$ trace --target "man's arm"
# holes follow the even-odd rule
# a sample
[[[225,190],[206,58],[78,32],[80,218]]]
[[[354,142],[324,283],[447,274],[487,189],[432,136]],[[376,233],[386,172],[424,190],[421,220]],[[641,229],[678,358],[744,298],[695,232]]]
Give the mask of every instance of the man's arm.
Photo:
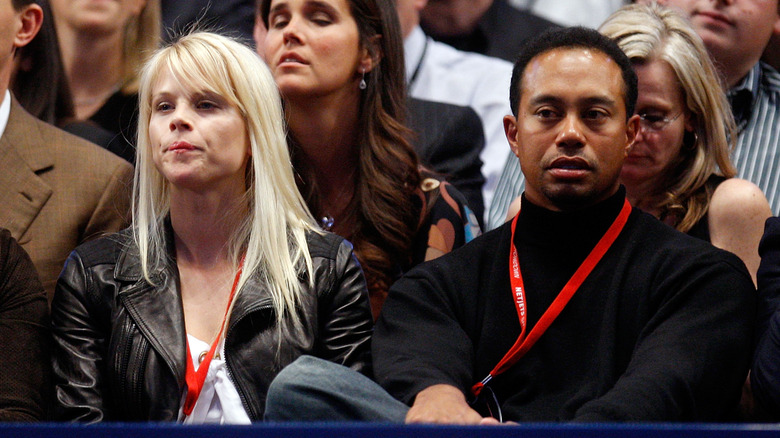
[[[50,337],[47,299],[30,258],[11,236],[9,232],[3,229],[0,250],[0,333],[5,353],[0,358],[0,421],[28,421],[45,420],[51,393]]]
[[[736,256],[719,251],[714,255],[708,251],[692,259],[689,252],[668,258],[657,276],[659,280],[653,289],[664,292],[650,311],[652,315],[642,329],[627,366],[611,389],[600,397],[586,403],[577,410],[572,420],[591,422],[614,421],[724,421],[734,412],[750,360],[755,314],[755,294],[749,274]]]
[[[440,258],[420,266],[395,283],[391,289],[376,326],[372,343],[376,381],[396,398],[412,406],[407,417],[407,422],[471,423],[480,421],[479,415],[467,406],[465,394],[472,383],[473,348],[470,338],[460,325],[459,320],[470,317],[463,314],[465,309],[474,308],[449,295],[449,280],[440,274],[444,272],[458,272]],[[470,285],[462,284],[463,289],[468,291]]]
[[[757,276],[759,301],[758,308],[757,346],[751,372],[751,388],[755,403],[755,414],[759,420],[780,420],[780,218],[774,217],[766,221],[765,231],[759,247],[761,261]]]

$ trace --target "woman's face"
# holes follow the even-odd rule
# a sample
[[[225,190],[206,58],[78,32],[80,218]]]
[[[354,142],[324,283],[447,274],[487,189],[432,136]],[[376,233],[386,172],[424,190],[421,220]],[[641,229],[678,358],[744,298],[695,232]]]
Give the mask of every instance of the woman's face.
[[[196,191],[217,190],[222,186],[242,190],[245,186],[244,176],[250,151],[245,122],[238,109],[221,96],[216,94],[185,89],[167,69],[161,75],[152,90],[152,104],[149,131],[150,144],[154,163],[159,172],[175,187]]]
[[[649,181],[655,182],[660,190],[666,182],[665,178],[668,173],[677,163],[680,156],[686,129],[691,130],[689,114],[685,106],[683,93],[673,69],[666,61],[654,60],[648,63],[634,66],[638,79],[638,98],[635,112],[643,118],[635,141],[624,162],[621,174],[621,182],[627,185],[645,184]]]
[[[147,0],[51,0],[51,8],[59,26],[64,25],[82,32],[97,33],[110,33],[123,30],[131,18],[139,16]]]
[[[272,0],[270,7],[267,35],[264,42],[265,58],[282,93],[286,98],[324,96],[339,92],[357,93],[362,67],[370,68],[370,58],[360,47],[360,39],[356,22],[352,16],[347,0]]]

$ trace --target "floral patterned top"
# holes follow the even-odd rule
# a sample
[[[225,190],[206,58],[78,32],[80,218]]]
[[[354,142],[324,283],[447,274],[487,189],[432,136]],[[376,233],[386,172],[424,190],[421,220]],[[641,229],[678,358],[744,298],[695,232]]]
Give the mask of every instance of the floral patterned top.
[[[464,245],[482,233],[475,214],[468,207],[464,196],[452,185],[447,182],[429,177],[424,179],[414,199],[420,206],[421,215],[419,228],[411,249],[412,253],[411,262],[405,266],[399,266],[393,280],[398,279],[407,271],[418,264],[434,259]],[[382,291],[372,290],[371,297],[371,304],[373,316],[377,318],[387,295],[387,290]]]

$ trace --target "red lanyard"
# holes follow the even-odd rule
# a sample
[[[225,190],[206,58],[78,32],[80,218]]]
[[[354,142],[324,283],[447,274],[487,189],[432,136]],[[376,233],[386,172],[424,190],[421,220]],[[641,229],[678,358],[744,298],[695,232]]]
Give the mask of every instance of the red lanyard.
[[[202,390],[208,371],[211,361],[222,336],[227,318],[228,311],[233,300],[239,280],[242,272],[244,260],[242,256],[231,290],[227,308],[221,324],[219,333],[205,356],[199,366],[198,370],[195,371],[189,344],[187,341],[187,356],[185,380],[187,384],[187,394],[183,409],[184,416],[189,416],[192,412]]]
[[[494,377],[504,372],[515,364],[530,349],[557,317],[594,268],[614,242],[626,224],[631,211],[631,206],[626,198],[620,213],[584,261],[569,280],[549,307],[526,337],[527,318],[525,292],[518,256],[517,249],[514,243],[515,230],[519,214],[514,218],[511,227],[512,235],[509,265],[512,291],[521,327],[521,332],[513,346],[486,377],[472,387],[472,393],[477,397],[484,386]]]

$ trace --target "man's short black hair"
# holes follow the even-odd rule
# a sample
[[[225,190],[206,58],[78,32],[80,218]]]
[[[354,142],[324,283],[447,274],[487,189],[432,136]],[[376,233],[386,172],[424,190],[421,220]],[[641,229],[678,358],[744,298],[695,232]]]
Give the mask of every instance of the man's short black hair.
[[[28,5],[33,3],[40,4],[40,1],[36,0],[12,0],[12,5],[15,11],[18,11],[24,7]],[[50,17],[46,17],[47,20]]]
[[[617,44],[609,38],[592,29],[577,26],[575,27],[550,29],[533,38],[524,45],[514,66],[510,87],[510,104],[513,115],[517,118],[520,99],[522,77],[527,66],[533,58],[555,49],[564,48],[584,48],[596,50],[603,53],[617,63],[621,70],[624,83],[624,98],[626,106],[627,117],[632,117],[637,97],[637,78],[630,61]]]

